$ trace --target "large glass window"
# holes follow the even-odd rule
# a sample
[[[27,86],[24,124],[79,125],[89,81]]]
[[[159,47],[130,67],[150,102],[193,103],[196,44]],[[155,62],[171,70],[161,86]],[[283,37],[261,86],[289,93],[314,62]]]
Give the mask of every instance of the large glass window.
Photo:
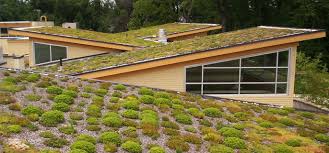
[[[288,80],[289,50],[285,50],[272,53],[249,57],[242,58],[229,61],[220,62],[203,65],[186,69],[186,91],[189,92],[205,94],[287,94]]]
[[[62,58],[63,59],[67,58],[67,49],[66,47],[51,45],[48,44],[34,43],[35,62],[35,64],[37,64],[49,62],[58,60]]]

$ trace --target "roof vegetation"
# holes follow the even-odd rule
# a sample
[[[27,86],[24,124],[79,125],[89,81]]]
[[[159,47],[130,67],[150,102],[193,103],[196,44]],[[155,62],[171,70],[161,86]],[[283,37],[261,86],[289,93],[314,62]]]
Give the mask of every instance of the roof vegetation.
[[[138,153],[145,152],[205,152],[216,153],[224,151],[229,152],[300,152],[304,153],[319,152],[327,152],[329,140],[329,115],[299,111],[292,108],[278,108],[262,105],[242,103],[241,102],[210,99],[186,93],[179,93],[152,89],[113,84],[108,82],[99,82],[62,76],[48,75],[41,75],[35,80],[26,79],[34,74],[22,71],[20,72],[4,70],[0,70],[0,116],[0,134],[2,138],[2,149],[6,152],[86,152],[90,153],[103,152],[134,152]],[[42,97],[37,101],[26,101],[24,94],[34,94]],[[66,103],[69,109],[53,109],[56,105]],[[109,100],[114,97],[114,93],[121,93],[115,101]],[[64,95],[60,102],[55,97]],[[105,91],[100,97],[99,89]]]
[[[162,45],[154,47],[145,48],[145,49],[126,52],[118,54],[108,54],[100,56],[96,56],[89,58],[75,61],[71,61],[64,63],[64,68],[62,73],[69,74],[73,74],[102,69],[107,68],[111,68],[116,67],[122,65],[127,65],[138,62],[162,58],[179,55],[201,52],[202,51],[219,48],[226,47],[265,40],[283,37],[293,35],[306,33],[309,31],[303,30],[278,28],[274,28],[254,27],[235,31],[201,37],[180,41],[173,42],[166,45]],[[39,67],[36,69],[47,71],[57,71],[57,64],[52,66],[43,67]]]
[[[111,43],[116,43],[133,45],[138,46],[155,46],[159,44],[157,42],[142,39],[145,37],[155,37],[158,33],[159,29],[165,29],[168,34],[172,34],[177,33],[184,32],[192,30],[205,28],[214,26],[218,25],[204,24],[195,24],[171,23],[143,28],[136,30],[131,30],[126,32],[116,33],[112,34],[92,31],[79,29],[74,29],[58,27],[57,26],[53,27],[31,28],[25,30],[44,33],[48,34],[52,34],[68,36],[99,41]]]

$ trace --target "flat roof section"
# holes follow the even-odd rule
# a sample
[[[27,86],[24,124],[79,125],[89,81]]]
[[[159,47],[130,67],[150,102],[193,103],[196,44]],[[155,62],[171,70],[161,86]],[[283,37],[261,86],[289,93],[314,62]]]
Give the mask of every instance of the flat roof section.
[[[213,56],[216,54],[210,54],[207,52],[217,51],[219,52],[227,48],[240,47],[237,51],[238,52],[258,48],[262,48],[271,46],[284,44],[325,37],[325,30],[309,29],[302,29],[290,28],[274,27],[261,26],[229,32],[186,40],[174,42],[167,45],[163,45],[155,47],[151,47],[139,50],[112,55],[109,54],[100,56],[95,56],[74,61],[65,62],[62,73],[73,75],[81,75],[96,72],[110,70],[122,67],[126,67],[132,65],[141,64],[170,58],[185,57],[192,54],[195,55],[191,60],[199,59]],[[58,70],[56,63],[55,65],[42,67],[37,67],[36,69],[43,71],[53,72]],[[198,57],[198,53],[206,53],[205,55]],[[253,46],[241,48],[240,46],[246,46],[251,45]],[[179,60],[175,60],[176,63],[180,62]],[[190,59],[184,58],[185,61]]]

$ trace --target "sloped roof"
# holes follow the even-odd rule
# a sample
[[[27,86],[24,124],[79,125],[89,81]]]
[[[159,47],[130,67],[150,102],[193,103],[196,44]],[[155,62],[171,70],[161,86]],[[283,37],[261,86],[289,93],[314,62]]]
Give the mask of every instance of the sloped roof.
[[[224,48],[253,43],[270,40],[278,39],[287,37],[319,32],[323,30],[301,29],[284,28],[276,27],[269,27],[261,26],[257,27],[245,29],[202,37],[199,37],[192,39],[174,42],[164,45],[137,50],[123,53],[119,54],[108,54],[99,56],[95,56],[78,60],[65,62],[62,73],[68,74],[75,75],[110,69],[123,66],[127,66],[138,63],[146,62],[179,56],[197,53],[207,51]],[[57,65],[51,65],[53,66],[39,67],[37,69],[45,71],[58,71]]]

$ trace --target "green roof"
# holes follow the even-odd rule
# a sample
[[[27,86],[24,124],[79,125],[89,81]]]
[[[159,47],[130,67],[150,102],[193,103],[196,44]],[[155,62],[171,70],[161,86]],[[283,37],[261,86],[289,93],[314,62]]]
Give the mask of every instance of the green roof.
[[[63,73],[68,74],[77,74],[86,73],[99,70],[108,69],[116,67],[142,62],[150,61],[158,59],[172,57],[180,55],[195,53],[208,50],[221,48],[250,43],[267,40],[280,38],[295,35],[309,33],[315,30],[299,29],[280,28],[274,27],[265,27],[261,26],[252,28],[212,35],[174,42],[168,44],[155,47],[151,47],[140,50],[131,51],[118,54],[108,54],[99,56],[95,56],[87,58],[81,60],[69,61],[65,62],[63,68]],[[37,69],[45,71],[58,71],[57,65],[51,65],[53,66],[38,67]]]
[[[50,27],[32,28],[24,29],[30,32],[40,32],[46,34],[62,35],[63,36],[76,37],[82,39],[86,39],[105,42],[110,43],[115,43],[131,45],[138,46],[154,46],[159,44],[153,41],[145,40],[142,38],[147,37],[155,37],[158,33],[159,29],[165,29],[168,35],[172,34],[184,32],[193,30],[206,28],[214,26],[219,26],[215,24],[208,24],[186,23],[170,23],[166,24],[143,28],[136,30],[132,30],[125,32],[109,34],[111,33],[105,33],[86,30],[78,29],[74,29],[58,27]]]

